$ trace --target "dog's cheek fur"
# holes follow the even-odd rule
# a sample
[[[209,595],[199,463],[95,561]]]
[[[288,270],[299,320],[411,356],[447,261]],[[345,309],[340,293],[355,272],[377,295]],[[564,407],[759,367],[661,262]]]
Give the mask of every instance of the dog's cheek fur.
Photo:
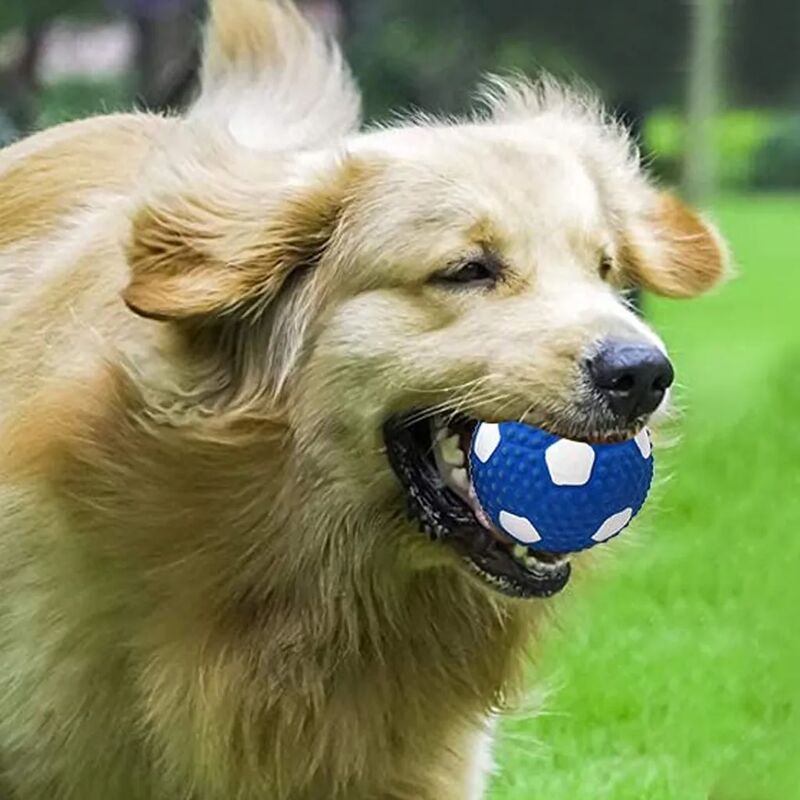
[[[657,294],[677,298],[690,298],[708,291],[724,278],[728,269],[728,255],[723,241],[712,225],[671,193],[662,192],[655,199],[643,217],[632,224],[623,238],[621,253],[622,265],[631,281]]]

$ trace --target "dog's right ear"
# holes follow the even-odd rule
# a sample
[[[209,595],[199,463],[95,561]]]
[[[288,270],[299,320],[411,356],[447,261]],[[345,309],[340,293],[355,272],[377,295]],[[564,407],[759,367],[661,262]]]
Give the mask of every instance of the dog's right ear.
[[[198,179],[145,201],[134,215],[127,252],[131,281],[122,296],[129,308],[140,316],[163,321],[199,320],[267,308],[291,274],[301,268],[311,268],[319,263],[365,170],[361,163],[350,160],[330,165],[301,180],[293,178],[270,184],[250,172],[239,176],[228,168],[204,172]]]
[[[632,283],[660,295],[675,298],[690,298],[704,293],[722,281],[728,273],[728,254],[724,242],[713,226],[671,193],[661,192],[653,195],[653,201],[628,232],[621,252],[624,266]]]

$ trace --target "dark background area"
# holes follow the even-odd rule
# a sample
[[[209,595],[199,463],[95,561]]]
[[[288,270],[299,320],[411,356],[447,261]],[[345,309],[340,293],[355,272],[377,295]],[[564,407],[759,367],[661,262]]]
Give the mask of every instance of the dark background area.
[[[543,69],[566,78],[580,76],[599,88],[611,107],[641,129],[658,171],[669,180],[681,179],[685,154],[691,145],[692,117],[686,114],[692,76],[697,13],[706,3],[717,5],[714,47],[718,50],[718,95],[705,105],[713,115],[710,132],[723,189],[800,187],[800,3],[796,0],[616,0],[611,4],[587,0],[360,0],[306,0],[300,4],[342,40],[364,91],[367,116],[380,118],[395,109],[422,107],[432,112],[461,112],[468,106],[476,85],[484,73],[518,71],[534,74]],[[202,0],[8,0],[0,6],[0,141],[7,141],[27,131],[88,113],[137,105],[159,110],[179,108],[190,100],[204,8]],[[119,49],[114,67],[93,70],[91,55],[99,32],[105,32],[104,49]],[[69,57],[53,58],[67,38],[81,51],[81,64],[70,70]]]

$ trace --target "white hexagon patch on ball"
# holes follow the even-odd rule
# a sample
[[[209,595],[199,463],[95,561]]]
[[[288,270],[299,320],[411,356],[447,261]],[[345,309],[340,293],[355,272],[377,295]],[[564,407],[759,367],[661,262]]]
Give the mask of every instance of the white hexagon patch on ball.
[[[499,513],[499,521],[504,530],[516,539],[516,540],[525,544],[532,544],[541,541],[541,536],[532,523],[525,517],[516,515],[504,510]]]
[[[501,438],[499,425],[490,423],[486,423],[481,425],[475,438],[474,447],[474,452],[481,462],[486,463],[491,457],[500,443]]]
[[[638,433],[634,440],[643,458],[648,459],[652,453],[652,442],[650,436],[649,430],[644,429]]]
[[[547,448],[545,455],[546,462],[553,484],[560,486],[583,486],[589,482],[595,460],[595,453],[590,444],[562,439]]]
[[[599,543],[604,542],[615,536],[623,530],[631,521],[633,514],[633,508],[627,508],[622,511],[613,515],[606,520],[592,537],[593,540]]]

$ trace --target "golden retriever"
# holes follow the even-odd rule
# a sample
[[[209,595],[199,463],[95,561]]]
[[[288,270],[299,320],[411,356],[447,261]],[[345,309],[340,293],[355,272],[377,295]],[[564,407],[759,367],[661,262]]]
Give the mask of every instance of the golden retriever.
[[[94,118],[41,133],[0,152],[0,420],[2,424],[0,554],[0,780],[8,800],[473,800],[484,795],[492,714],[514,696],[528,642],[551,596],[567,583],[570,566],[563,558],[514,550],[475,516],[459,444],[478,419],[523,419],[570,436],[601,441],[635,435],[662,402],[672,375],[661,341],[621,302],[619,288],[636,283],[663,295],[689,297],[710,288],[725,271],[724,249],[715,231],[674,197],[655,190],[640,170],[634,146],[593,100],[548,82],[489,82],[480,111],[460,122],[415,117],[393,127],[360,130],[358,93],[336,49],[281,0],[216,0],[209,25],[201,95],[185,118],[136,114]],[[592,378],[592,359],[621,342],[658,373],[638,395]]]

